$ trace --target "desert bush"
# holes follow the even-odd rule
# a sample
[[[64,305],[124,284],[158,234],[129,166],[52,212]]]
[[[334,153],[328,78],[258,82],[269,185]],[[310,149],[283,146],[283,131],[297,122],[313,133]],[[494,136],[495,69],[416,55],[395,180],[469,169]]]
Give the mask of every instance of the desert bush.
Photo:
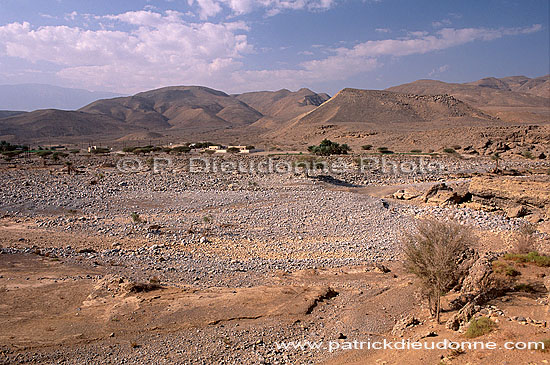
[[[380,152],[389,150],[388,149],[388,147],[387,147],[381,146],[383,147],[379,147],[376,149]]]
[[[341,145],[335,142],[333,142],[325,138],[318,146],[309,146],[308,151],[317,155],[327,156],[331,155],[346,154],[352,149],[346,144]]]
[[[543,267],[550,267],[550,256],[544,256],[540,255],[535,251],[525,254],[507,254],[503,257],[507,260],[519,262],[524,263],[532,263],[538,266]]]
[[[178,154],[182,153],[186,153],[190,152],[191,148],[187,146],[180,146],[172,148],[172,149],[170,153],[178,153]]]
[[[409,152],[413,153],[422,153],[422,150],[418,149],[414,149]]]
[[[465,334],[466,337],[471,338],[475,338],[489,333],[493,331],[496,327],[496,323],[490,319],[486,317],[479,317],[479,318],[471,320],[468,328]]]
[[[362,150],[371,150],[373,146],[369,144],[361,146]]]
[[[54,152],[47,150],[41,150],[35,153],[40,157],[44,158],[52,154]]]
[[[18,150],[14,150],[10,151],[3,151],[0,153],[4,156],[8,158],[12,158],[17,156],[23,152],[24,151]]]
[[[106,154],[110,152],[109,148],[97,147],[99,148],[92,149],[91,152],[93,154]]]
[[[230,153],[239,153],[240,151],[240,149],[235,147],[231,147],[227,149],[227,152]]]
[[[134,223],[139,223],[143,222],[143,221],[139,214],[135,212],[131,214],[131,218]]]
[[[254,150],[255,148],[255,146],[251,145],[246,146],[246,149],[249,150]]]
[[[15,145],[10,143],[6,141],[1,141],[0,144],[0,152],[17,151],[15,150],[23,151],[27,151],[29,150],[29,146],[25,145]]]
[[[521,273],[517,270],[514,268],[510,266],[506,267],[506,268],[504,272],[506,276],[515,277],[521,275]]]
[[[520,283],[516,285],[515,284],[514,290],[519,292],[523,292],[527,293],[532,294],[536,293],[537,291],[535,287],[533,287],[533,285],[525,283]]]
[[[522,274],[513,267],[502,261],[494,261],[492,265],[493,267],[493,271],[498,274],[500,274],[511,277],[515,277],[520,275]]]
[[[545,339],[539,342],[543,343],[541,345],[537,347],[537,351],[538,350],[542,352],[546,353],[550,352],[550,338],[546,339]]]
[[[71,149],[69,152],[72,154],[76,154],[80,153],[80,149]]]
[[[535,235],[536,229],[534,225],[527,223],[522,226],[517,232],[515,241],[512,249],[512,253],[519,254],[527,254],[531,252],[535,251],[537,239]]]
[[[130,283],[129,288],[128,288],[130,292],[135,293],[139,293],[152,291],[160,289],[163,289],[159,279],[156,277],[152,277],[154,278],[150,278],[149,283],[135,282]]]
[[[533,154],[529,151],[524,151],[522,154],[522,156],[528,159],[534,159],[534,158]]]
[[[134,151],[137,147],[125,147],[121,150],[126,153],[130,153]]]
[[[476,239],[471,230],[464,226],[454,223],[431,220],[423,220],[418,223],[414,233],[404,233],[404,264],[407,271],[414,274],[419,280],[423,294],[428,298],[428,302],[431,313],[439,323],[441,307],[441,296],[458,283],[466,275],[469,268],[459,262],[459,258],[464,257]]]
[[[211,146],[212,146],[216,145],[210,142],[198,142],[194,144],[192,148],[200,149],[207,148]]]
[[[151,152],[151,148],[143,147],[137,147],[133,149],[132,152],[137,155],[142,154],[146,154]]]
[[[450,154],[455,154],[457,153],[455,149],[451,148],[446,148],[442,150],[444,151],[442,152]]]

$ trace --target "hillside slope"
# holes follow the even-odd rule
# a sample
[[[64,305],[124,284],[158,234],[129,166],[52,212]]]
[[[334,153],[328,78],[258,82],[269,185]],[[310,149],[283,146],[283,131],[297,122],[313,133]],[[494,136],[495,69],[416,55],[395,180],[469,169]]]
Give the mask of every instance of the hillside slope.
[[[69,137],[98,136],[105,138],[129,131],[138,131],[142,128],[126,125],[118,120],[112,118],[108,116],[74,111],[63,111],[52,109],[31,112],[0,119],[0,136],[12,136],[18,141],[27,141],[31,139],[55,137]]]
[[[387,91],[348,89],[344,89],[328,101],[305,115],[296,118],[286,123],[279,129],[266,134],[279,140],[316,142],[321,139],[327,137],[337,138],[343,134],[350,133],[360,136],[367,135],[373,131],[385,131],[430,130],[451,127],[496,124],[497,120],[451,96],[446,95],[422,96],[411,94],[403,94]]]
[[[172,129],[173,130],[180,129],[204,131],[223,128],[231,128],[250,124],[261,118],[262,114],[234,97],[219,91],[204,87],[192,86],[180,86],[178,87],[170,87],[144,92],[128,97],[97,101],[79,110],[89,113],[103,114],[130,124],[154,130]]]

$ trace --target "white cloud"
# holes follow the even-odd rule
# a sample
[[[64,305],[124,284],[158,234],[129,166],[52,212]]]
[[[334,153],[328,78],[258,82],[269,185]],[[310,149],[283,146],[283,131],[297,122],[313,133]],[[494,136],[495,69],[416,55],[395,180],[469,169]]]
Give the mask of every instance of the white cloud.
[[[432,26],[435,28],[439,28],[444,26],[448,26],[452,24],[451,20],[449,19],[443,19],[439,21],[436,21],[432,22]]]
[[[390,29],[386,28],[376,28],[375,31],[379,33],[390,33],[391,31]]]
[[[446,64],[432,70],[429,74],[430,77],[436,75],[443,73],[449,70],[450,66]]]
[[[264,10],[267,16],[273,16],[287,10],[306,10],[313,11],[329,9],[335,5],[336,0],[188,0],[188,4],[192,7],[195,3],[199,10],[199,15],[202,20],[220,14],[225,8],[235,15],[241,15],[250,13],[256,10]]]
[[[411,32],[408,38],[400,39],[391,39],[363,42],[351,48],[340,47],[332,50],[332,55],[323,59],[313,60],[301,63],[297,69],[252,71],[240,71],[234,74],[234,82],[265,89],[267,85],[280,85],[271,88],[276,88],[288,85],[287,87],[295,87],[309,83],[322,81],[345,80],[355,75],[373,70],[381,66],[383,57],[399,57],[416,54],[422,54],[445,49],[476,41],[488,41],[509,35],[526,34],[538,31],[543,28],[539,25],[533,25],[533,27],[492,29],[478,28],[453,29],[449,28],[443,29],[432,35],[422,32]],[[449,66],[443,66],[436,71],[443,72],[447,70]]]
[[[61,66],[58,76],[90,88],[103,88],[131,92],[164,85],[197,83],[208,84],[224,78],[224,74],[238,69],[243,55],[252,51],[252,47],[248,42],[245,32],[249,28],[242,22],[218,23],[185,23],[175,11],[162,14],[142,11],[109,16],[108,18],[136,26],[132,31],[101,30],[85,30],[78,27],[58,26],[49,26],[34,28],[28,23],[12,23],[0,27],[0,54],[20,58],[34,62],[45,61]]]
[[[188,4],[191,6],[196,2],[200,10],[200,19],[206,19],[216,15],[222,11],[222,7],[218,1],[214,0],[188,0]]]
[[[52,26],[34,27],[28,23],[13,23],[0,26],[0,56],[16,58],[35,63],[46,62],[49,66],[44,70],[51,70],[53,65],[58,68],[55,75],[67,81],[66,84],[93,89],[103,89],[129,93],[169,85],[201,84],[231,92],[246,90],[289,87],[293,88],[320,82],[349,79],[355,75],[373,70],[382,65],[385,57],[400,57],[415,54],[422,54],[445,49],[474,41],[487,41],[511,35],[532,33],[542,29],[541,24],[523,28],[504,28],[500,29],[470,28],[459,29],[445,28],[432,33],[420,32],[410,33],[406,38],[367,41],[351,47],[321,48],[327,55],[292,66],[260,70],[247,70],[244,64],[244,57],[255,50],[247,38],[248,25],[240,21],[215,23],[211,22],[189,22],[184,20],[184,14],[175,11],[157,12],[150,10],[144,10],[98,17],[89,15],[97,21],[106,22],[114,28],[90,30],[74,26]],[[243,0],[232,0],[234,9],[245,12],[252,5]],[[259,0],[267,2],[277,1],[278,6],[297,6],[298,0]],[[334,2],[317,0],[317,6],[329,6]],[[299,6],[307,7],[312,1],[302,0]],[[129,30],[116,30],[120,23],[124,24]],[[312,55],[306,50],[296,50],[304,55]],[[0,76],[5,76],[9,70],[0,70]]]

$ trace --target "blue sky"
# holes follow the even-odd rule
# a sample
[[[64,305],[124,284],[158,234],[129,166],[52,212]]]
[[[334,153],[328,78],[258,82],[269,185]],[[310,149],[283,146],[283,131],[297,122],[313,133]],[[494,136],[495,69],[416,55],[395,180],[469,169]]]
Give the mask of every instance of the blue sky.
[[[429,78],[452,82],[466,82],[489,76],[500,77],[514,75],[541,76],[549,73],[549,0],[500,1],[344,0],[144,0],[121,1],[31,0],[0,0],[0,85],[35,82],[88,89],[118,92],[127,94],[168,85],[203,85],[233,93],[255,90],[297,89],[303,87],[332,94],[345,87],[380,89],[415,80]]]

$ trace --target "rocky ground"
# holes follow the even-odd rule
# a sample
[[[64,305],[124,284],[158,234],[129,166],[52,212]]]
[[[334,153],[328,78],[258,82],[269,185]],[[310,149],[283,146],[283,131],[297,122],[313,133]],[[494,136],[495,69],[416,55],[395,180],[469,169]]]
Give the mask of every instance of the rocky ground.
[[[400,269],[400,234],[413,230],[416,219],[429,216],[457,221],[474,227],[482,238],[479,250],[506,251],[510,235],[526,222],[527,214],[513,216],[502,209],[485,209],[451,199],[434,200],[450,192],[440,185],[444,183],[454,187],[451,193],[461,192],[459,184],[471,184],[481,178],[500,179],[500,175],[486,175],[496,165],[490,158],[461,159],[454,157],[399,156],[387,157],[366,155],[323,159],[306,156],[261,156],[216,158],[218,162],[235,160],[254,166],[266,159],[292,167],[291,171],[214,171],[192,172],[188,157],[155,156],[159,159],[171,158],[169,166],[163,163],[157,170],[150,162],[153,156],[139,158],[138,170],[123,169],[120,160],[134,156],[72,157],[75,173],[68,174],[64,165],[35,159],[4,162],[0,177],[0,295],[1,321],[8,330],[0,336],[0,362],[90,363],[111,362],[214,363],[307,363],[331,360],[336,355],[323,351],[278,351],[275,341],[322,340],[386,336],[401,317],[419,310],[421,300],[415,296],[413,278]],[[500,160],[500,169],[538,180],[543,193],[550,184],[545,173],[550,166],[547,161],[525,160]],[[541,202],[516,197],[499,194],[497,201],[510,200],[512,208],[521,203],[530,209],[537,204],[537,216],[544,223],[544,193]],[[304,169],[326,161],[328,170]],[[541,251],[548,247],[544,231],[540,232]],[[417,196],[406,200],[401,193],[419,192]]]

